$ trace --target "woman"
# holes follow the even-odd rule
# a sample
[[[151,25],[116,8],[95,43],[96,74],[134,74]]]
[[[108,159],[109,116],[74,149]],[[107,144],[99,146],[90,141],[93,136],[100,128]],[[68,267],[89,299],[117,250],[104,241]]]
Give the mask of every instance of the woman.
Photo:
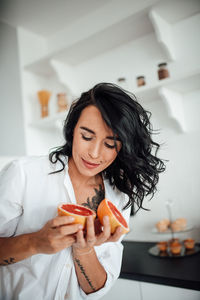
[[[124,217],[128,223],[130,212],[130,207],[136,205],[141,209],[144,196],[154,194],[158,180],[158,174],[164,170],[164,164],[156,155],[159,145],[151,140],[152,132],[148,114],[133,97],[113,84],[101,83],[81,95],[80,99],[73,103],[71,107],[64,125],[65,145],[50,153],[49,157],[35,157],[23,158],[11,163],[1,172],[0,203],[0,262],[2,266],[0,270],[0,281],[2,288],[0,295],[2,299],[27,299],[34,295],[39,299],[99,299],[107,292],[119,275],[122,257],[122,234],[120,226],[111,234],[108,216],[104,217],[103,231],[89,216],[87,220],[86,234],[80,224],[74,224],[71,217],[56,217],[56,210],[59,202],[70,202],[85,205],[96,211],[99,204],[105,197],[111,201],[121,210]]]

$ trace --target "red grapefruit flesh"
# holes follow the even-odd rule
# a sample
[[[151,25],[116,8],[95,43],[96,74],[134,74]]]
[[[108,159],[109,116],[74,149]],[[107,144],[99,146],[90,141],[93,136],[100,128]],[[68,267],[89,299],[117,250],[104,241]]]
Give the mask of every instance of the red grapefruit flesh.
[[[84,228],[86,224],[86,220],[88,216],[92,216],[94,220],[96,216],[96,215],[94,211],[82,205],[67,203],[63,203],[58,206],[58,215],[61,216],[70,216],[74,217],[74,222],[73,220],[72,224],[82,224]]]
[[[129,230],[128,225],[126,221],[119,210],[118,210],[114,204],[107,199],[105,198],[100,204],[98,207],[97,211],[97,215],[102,225],[103,225],[103,218],[104,216],[108,216],[110,221],[111,231],[111,233],[114,233],[117,227],[119,227],[119,226],[123,228],[123,234],[129,232]]]

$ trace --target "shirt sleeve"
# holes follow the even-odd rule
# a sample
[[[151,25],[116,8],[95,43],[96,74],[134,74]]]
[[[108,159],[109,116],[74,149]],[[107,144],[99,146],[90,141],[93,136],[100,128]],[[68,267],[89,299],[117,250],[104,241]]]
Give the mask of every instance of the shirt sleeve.
[[[16,230],[17,225],[19,218],[23,211],[22,205],[23,197],[24,178],[22,170],[18,161],[13,161],[4,167],[0,173],[0,237],[9,237],[14,235]]]
[[[107,279],[105,284],[104,287],[96,292],[87,295],[84,292],[80,287],[80,292],[83,299],[94,300],[100,299],[100,298],[108,292],[115,282],[119,276],[121,269],[122,258],[123,250],[123,246],[121,242],[124,236],[124,234],[120,239],[119,241],[115,242],[109,242],[95,247],[95,250],[100,263],[101,263],[105,270],[107,274]],[[129,223],[130,211],[130,207],[124,211],[122,213],[127,222],[128,225]]]

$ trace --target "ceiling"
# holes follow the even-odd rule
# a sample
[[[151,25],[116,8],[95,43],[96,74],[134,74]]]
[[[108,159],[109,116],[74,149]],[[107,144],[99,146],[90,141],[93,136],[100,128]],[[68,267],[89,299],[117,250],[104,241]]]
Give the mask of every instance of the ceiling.
[[[131,3],[131,8],[133,3],[137,6],[139,1],[141,8],[143,3],[146,7],[155,4],[159,12],[168,22],[173,23],[197,13],[200,12],[200,0],[153,0],[155,1],[147,0],[104,0],[0,0],[0,20],[14,27],[18,27],[19,26],[34,33],[41,35],[45,38],[49,38],[65,28],[66,28],[81,18],[89,16],[92,13],[105,7],[111,3],[113,6],[113,12],[114,14],[115,4],[121,1],[121,5],[127,5]],[[91,26],[95,26],[95,24],[91,24]],[[103,21],[103,15],[102,17],[102,23]]]
[[[19,26],[47,38],[66,27],[70,25],[81,17],[84,17],[97,10],[111,1],[112,0],[13,0],[0,0],[0,19],[6,23],[14,27],[18,27]]]

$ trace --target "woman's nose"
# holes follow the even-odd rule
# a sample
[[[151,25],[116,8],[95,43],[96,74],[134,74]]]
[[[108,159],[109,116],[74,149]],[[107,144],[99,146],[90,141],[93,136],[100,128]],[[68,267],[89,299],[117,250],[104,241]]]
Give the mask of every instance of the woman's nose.
[[[97,143],[92,143],[90,146],[90,147],[88,151],[89,156],[92,158],[99,158],[101,151],[101,146],[100,144],[96,142]]]

